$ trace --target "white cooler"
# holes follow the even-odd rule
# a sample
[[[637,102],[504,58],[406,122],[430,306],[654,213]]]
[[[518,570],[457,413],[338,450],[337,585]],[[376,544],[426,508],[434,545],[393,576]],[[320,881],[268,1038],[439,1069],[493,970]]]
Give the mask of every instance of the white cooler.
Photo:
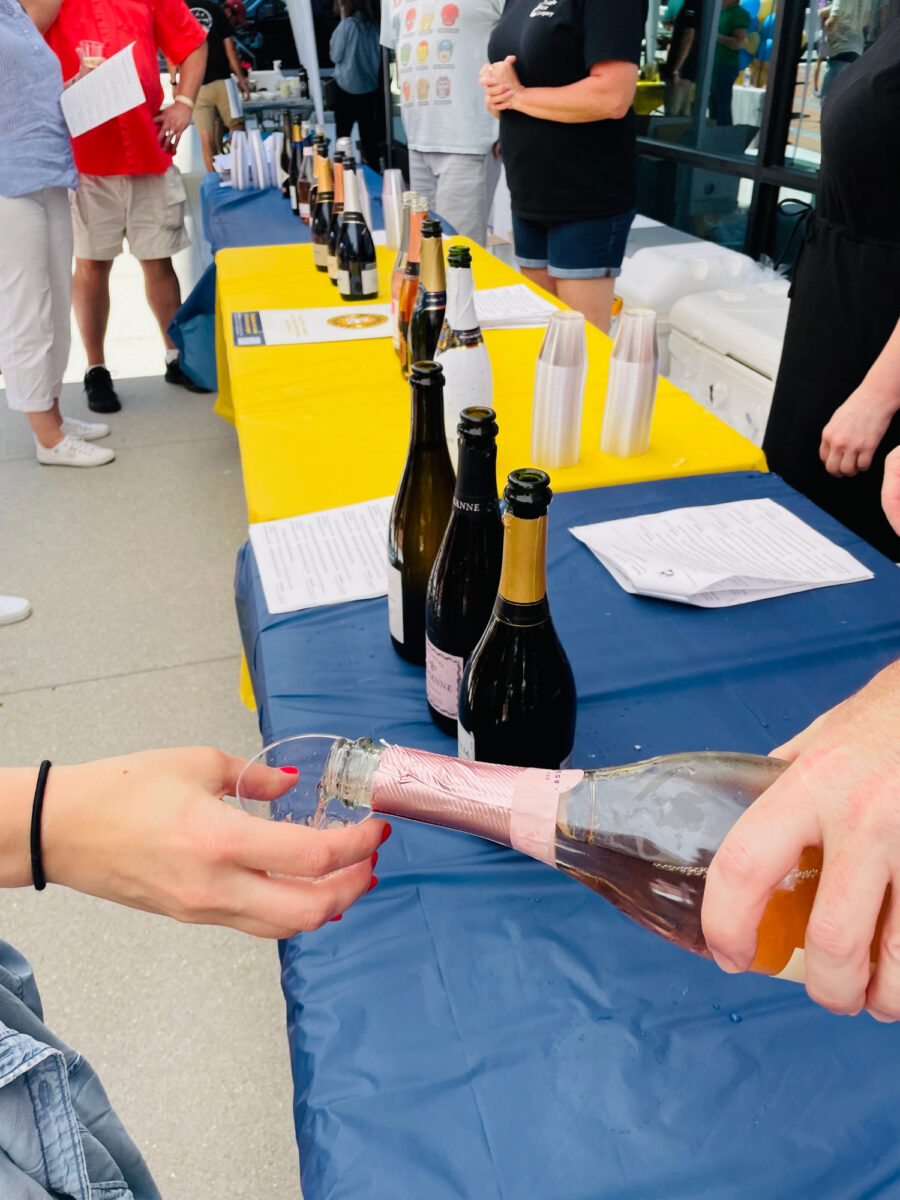
[[[784,339],[789,305],[787,280],[779,280],[742,288],[726,289],[686,296],[671,307],[670,320],[668,379],[759,447],[764,434]]]
[[[692,241],[687,243],[644,247],[624,260],[621,274],[616,281],[616,293],[627,307],[653,308],[657,315],[661,374],[669,375],[669,348],[670,315],[675,304],[688,295],[726,288],[739,288],[765,282],[772,274],[747,256],[710,242]]]

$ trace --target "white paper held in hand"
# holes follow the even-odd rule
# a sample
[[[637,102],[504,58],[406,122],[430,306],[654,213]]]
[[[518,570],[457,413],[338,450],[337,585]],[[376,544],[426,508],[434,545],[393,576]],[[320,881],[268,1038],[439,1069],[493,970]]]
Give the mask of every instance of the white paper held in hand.
[[[721,607],[873,578],[873,573],[847,552],[773,500],[764,498],[706,506],[697,506],[572,528],[570,532],[589,548],[627,592],[705,607]]]
[[[276,614],[381,596],[387,593],[385,550],[393,496],[285,519],[251,525],[249,532],[269,613]]]
[[[76,137],[144,103],[146,98],[134,63],[134,43],[131,43],[65,90],[60,101],[62,112],[72,138]]]

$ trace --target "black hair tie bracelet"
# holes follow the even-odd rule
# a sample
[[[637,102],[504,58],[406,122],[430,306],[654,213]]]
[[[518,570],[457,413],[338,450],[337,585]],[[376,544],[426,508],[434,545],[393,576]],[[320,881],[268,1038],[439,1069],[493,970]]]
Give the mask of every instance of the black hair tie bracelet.
[[[45,889],[46,883],[42,860],[41,833],[41,823],[43,804],[47,780],[51,764],[47,759],[40,764],[35,791],[32,812],[30,835],[30,845],[31,863],[34,888],[39,891]]]

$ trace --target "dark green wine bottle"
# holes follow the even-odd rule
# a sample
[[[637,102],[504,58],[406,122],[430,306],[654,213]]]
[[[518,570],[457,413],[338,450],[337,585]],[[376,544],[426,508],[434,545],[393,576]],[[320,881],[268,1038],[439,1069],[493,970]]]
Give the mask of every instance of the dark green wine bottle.
[[[293,152],[293,126],[289,110],[285,110],[282,115],[282,145],[280,159],[282,192],[285,197],[291,199],[293,209],[293,200],[290,194],[290,175]]]
[[[567,765],[572,750],[576,718],[576,692],[571,667],[553,626],[546,591],[547,510],[552,497],[549,475],[539,469],[527,468],[511,472],[504,494],[507,508],[503,517],[504,539],[500,584],[492,616],[465,669],[460,688],[458,743],[458,757],[525,767],[556,769]]]
[[[337,285],[337,249],[339,240],[344,209],[344,153],[336,150],[333,162],[333,177],[334,196],[328,232],[328,273],[332,284]]]
[[[316,164],[317,187],[315,205],[311,220],[312,250],[315,266],[319,271],[328,272],[328,235],[334,198],[331,162],[328,156],[327,145],[320,143],[317,149]]]
[[[342,299],[348,301],[373,299],[377,296],[379,284],[375,248],[372,236],[361,210],[354,158],[347,158],[344,163],[344,210],[336,254],[337,260],[337,284]]]
[[[418,291],[409,324],[408,337],[410,363],[434,359],[444,321],[446,305],[446,280],[444,263],[441,226],[439,220],[429,219],[423,222],[420,258]]]
[[[456,737],[459,689],[464,667],[489,621],[499,585],[503,543],[503,535],[496,481],[497,431],[495,410],[485,407],[469,407],[461,410],[458,427],[458,473],[451,516],[431,573],[426,598],[426,693],[429,711],[435,724],[447,734]]]
[[[407,458],[390,517],[388,543],[388,603],[390,632],[395,651],[408,661],[421,665],[425,664],[425,600],[429,577],[451,513],[455,481],[443,429],[443,371],[433,362],[414,363],[410,376],[411,394],[411,433]]]

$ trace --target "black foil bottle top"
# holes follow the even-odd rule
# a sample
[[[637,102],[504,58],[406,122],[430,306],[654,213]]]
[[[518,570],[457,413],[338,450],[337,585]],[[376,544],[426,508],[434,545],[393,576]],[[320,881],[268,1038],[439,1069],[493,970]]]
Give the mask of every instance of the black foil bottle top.
[[[546,515],[552,496],[549,475],[540,469],[530,467],[513,470],[508,477],[508,481],[503,494],[508,510],[513,516],[524,519],[536,519]]]
[[[435,219],[426,218],[422,224],[422,237],[437,238],[442,236],[442,229],[440,221]]]
[[[498,432],[498,428],[495,411],[488,407],[473,406],[462,409],[460,413],[460,419],[457,428],[458,435],[470,442],[480,440],[496,439]]]

